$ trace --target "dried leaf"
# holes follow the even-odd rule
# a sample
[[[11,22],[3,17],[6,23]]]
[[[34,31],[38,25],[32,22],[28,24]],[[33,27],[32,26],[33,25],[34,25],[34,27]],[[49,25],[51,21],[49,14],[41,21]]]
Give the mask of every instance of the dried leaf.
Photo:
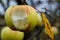
[[[54,34],[51,28],[51,26],[49,22],[49,21],[44,13],[42,13],[42,17],[45,27],[45,29],[47,33],[52,40],[54,40]]]

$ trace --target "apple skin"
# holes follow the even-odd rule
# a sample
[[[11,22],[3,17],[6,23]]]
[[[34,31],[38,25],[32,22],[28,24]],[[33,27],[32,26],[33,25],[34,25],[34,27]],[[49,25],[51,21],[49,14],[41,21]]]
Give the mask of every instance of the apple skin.
[[[38,16],[36,11],[33,7],[26,5],[16,5],[18,6],[13,6],[8,8],[5,13],[5,19],[6,23],[10,28],[19,30],[26,31],[30,31],[34,29],[37,24],[38,20]],[[26,12],[29,23],[28,27],[26,27],[19,29],[20,25],[19,27],[15,27],[15,25],[13,23],[12,16],[13,12],[17,10],[21,10],[21,9],[25,11]]]
[[[1,32],[1,39],[4,40],[23,40],[24,36],[24,32],[16,31],[12,30],[8,27],[4,27]]]
[[[8,26],[13,29],[12,26],[13,26],[12,19],[10,14],[14,6],[11,6],[6,10],[5,15],[5,21]]]
[[[37,26],[41,27],[42,25],[43,27],[43,23],[41,14],[38,14],[38,19]]]

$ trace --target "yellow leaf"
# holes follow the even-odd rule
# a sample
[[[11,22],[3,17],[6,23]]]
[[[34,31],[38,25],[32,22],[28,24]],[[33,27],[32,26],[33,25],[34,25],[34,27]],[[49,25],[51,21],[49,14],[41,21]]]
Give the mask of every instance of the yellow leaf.
[[[54,40],[54,34],[51,28],[51,26],[49,22],[49,21],[44,13],[42,13],[42,17],[45,27],[45,29],[47,33],[52,40]]]

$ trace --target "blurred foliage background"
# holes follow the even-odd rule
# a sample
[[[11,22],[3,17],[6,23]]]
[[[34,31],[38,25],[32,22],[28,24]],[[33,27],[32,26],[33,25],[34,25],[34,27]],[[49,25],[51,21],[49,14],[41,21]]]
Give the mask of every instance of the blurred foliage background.
[[[4,18],[4,13],[9,6],[22,5],[24,4],[29,5],[37,9],[35,10],[40,14],[38,10],[40,10],[40,12],[44,12],[48,18],[52,26],[58,27],[57,28],[59,33],[56,35],[55,36],[55,40],[60,40],[60,0],[0,0],[0,33],[2,29],[2,28],[6,26],[6,24]],[[37,27],[32,31],[28,33],[25,33],[25,37],[24,40],[50,40],[50,37],[49,39],[48,34],[47,36],[44,32],[44,26],[40,27],[42,28],[37,28]],[[1,40],[1,36],[0,39]]]

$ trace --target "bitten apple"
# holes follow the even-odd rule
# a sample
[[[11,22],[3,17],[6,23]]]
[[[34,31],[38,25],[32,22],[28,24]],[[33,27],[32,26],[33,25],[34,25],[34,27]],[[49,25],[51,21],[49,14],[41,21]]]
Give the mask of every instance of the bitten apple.
[[[41,14],[38,14],[38,19],[37,26],[43,26],[43,23]]]
[[[8,8],[5,13],[5,20],[7,24],[10,28],[13,28],[24,31],[30,31],[34,29],[37,24],[38,19],[38,15],[36,11],[33,7],[26,5],[16,5],[18,6],[13,6]]]

